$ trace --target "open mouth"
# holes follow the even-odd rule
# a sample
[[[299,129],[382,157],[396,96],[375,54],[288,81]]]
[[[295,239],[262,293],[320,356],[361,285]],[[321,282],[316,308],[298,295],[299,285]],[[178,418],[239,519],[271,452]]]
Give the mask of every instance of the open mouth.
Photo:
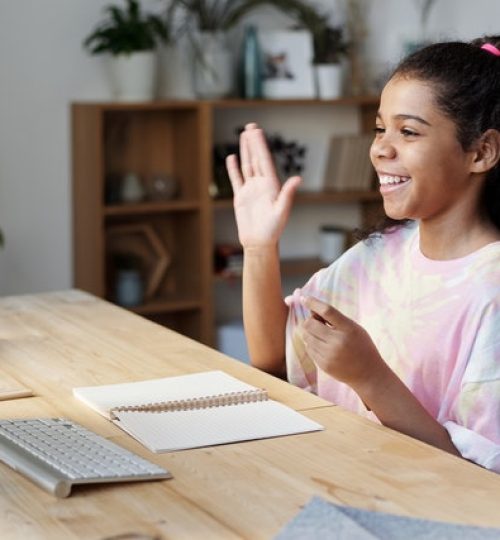
[[[394,186],[403,184],[408,182],[412,178],[403,176],[381,175],[379,175],[379,181],[381,186]]]

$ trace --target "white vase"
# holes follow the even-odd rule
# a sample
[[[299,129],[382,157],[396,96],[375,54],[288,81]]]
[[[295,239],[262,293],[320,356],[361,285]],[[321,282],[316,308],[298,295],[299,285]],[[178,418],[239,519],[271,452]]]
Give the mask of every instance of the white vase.
[[[119,101],[146,101],[154,98],[155,88],[156,53],[151,51],[146,52],[139,52],[128,55],[124,54],[117,55],[110,58],[110,70],[112,89],[114,98]]]
[[[195,95],[199,98],[211,99],[215,99],[229,96],[232,93],[234,84],[233,61],[232,54],[226,46],[225,38],[225,34],[221,32],[198,32],[193,41],[193,87]]]
[[[342,64],[316,64],[315,68],[317,91],[317,97],[320,99],[335,99],[340,98],[343,94],[344,70]]]
[[[194,99],[194,95],[191,77],[191,58],[187,38],[183,36],[176,45],[167,45],[160,47],[158,58],[158,97],[166,99]]]
[[[136,174],[132,173],[128,173],[122,178],[121,192],[120,196],[121,202],[128,203],[136,203],[141,201],[144,199],[145,191],[142,183],[140,179]]]

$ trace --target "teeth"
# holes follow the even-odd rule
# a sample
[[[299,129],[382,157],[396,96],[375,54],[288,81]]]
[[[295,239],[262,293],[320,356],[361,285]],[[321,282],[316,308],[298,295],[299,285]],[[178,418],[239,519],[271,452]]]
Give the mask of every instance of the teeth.
[[[407,181],[411,178],[407,177],[397,176],[381,175],[379,175],[379,180],[381,185],[394,184],[402,183]]]

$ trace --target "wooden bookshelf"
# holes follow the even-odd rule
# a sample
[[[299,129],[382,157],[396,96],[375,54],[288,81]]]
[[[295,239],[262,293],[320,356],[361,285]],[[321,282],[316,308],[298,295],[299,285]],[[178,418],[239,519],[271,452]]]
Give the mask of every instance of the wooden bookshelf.
[[[221,279],[214,273],[214,224],[218,210],[232,208],[231,199],[213,200],[209,194],[213,171],[214,117],[217,110],[226,109],[306,107],[330,106],[334,118],[336,106],[355,106],[360,112],[360,133],[372,129],[378,102],[376,97],[362,96],[329,101],[317,100],[226,100],[202,101],[180,100],[139,103],[73,103],[72,108],[73,217],[74,285],[114,302],[110,255],[114,245],[111,239],[113,230],[131,231],[146,230],[156,243],[159,238],[164,249],[149,249],[150,267],[156,271],[153,296],[131,310],[207,344],[214,345],[214,282]],[[173,176],[179,185],[178,196],[170,200],[146,200],[132,204],[106,200],[109,178],[123,175],[132,171],[141,178],[160,173]],[[359,203],[367,216],[380,206],[380,194],[371,191],[303,192],[297,194],[296,203],[307,205]],[[283,272],[288,275],[311,274],[323,265],[318,259],[305,258],[283,261]],[[168,266],[160,273],[153,258],[163,251],[168,254]]]

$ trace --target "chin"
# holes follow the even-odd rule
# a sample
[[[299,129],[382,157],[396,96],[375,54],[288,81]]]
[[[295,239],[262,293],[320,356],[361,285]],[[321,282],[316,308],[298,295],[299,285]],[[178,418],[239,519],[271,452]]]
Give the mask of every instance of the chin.
[[[386,205],[384,201],[384,211],[387,216],[388,217],[395,220],[414,219],[412,216],[410,216],[408,212],[400,208],[395,208],[394,206],[387,204]]]

